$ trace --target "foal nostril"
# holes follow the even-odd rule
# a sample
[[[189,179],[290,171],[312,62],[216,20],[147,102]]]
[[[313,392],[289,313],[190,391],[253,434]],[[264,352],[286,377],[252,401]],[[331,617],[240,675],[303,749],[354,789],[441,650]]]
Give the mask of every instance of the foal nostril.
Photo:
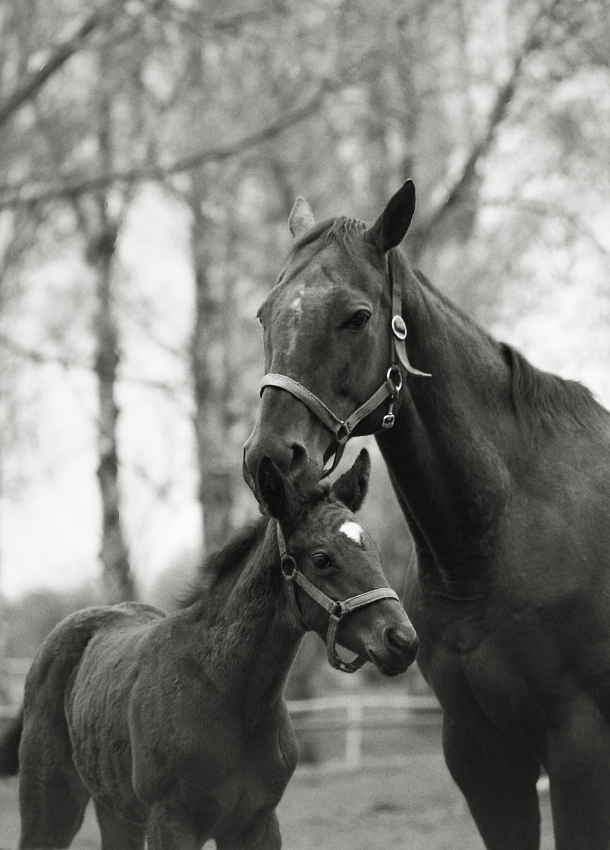
[[[384,642],[391,651],[398,654],[404,655],[408,654],[415,658],[419,645],[418,639],[413,629],[405,626],[388,626],[384,633]]]
[[[290,465],[290,473],[299,473],[305,470],[308,465],[308,455],[305,446],[299,443],[292,443],[292,457]]]

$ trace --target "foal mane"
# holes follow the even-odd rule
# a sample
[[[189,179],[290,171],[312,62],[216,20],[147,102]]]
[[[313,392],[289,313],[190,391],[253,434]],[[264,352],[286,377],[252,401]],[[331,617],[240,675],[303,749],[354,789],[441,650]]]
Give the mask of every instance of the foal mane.
[[[263,516],[236,531],[224,547],[211,553],[198,567],[196,575],[185,592],[176,599],[177,605],[180,609],[189,607],[202,599],[219,607],[223,604],[219,596],[224,593],[229,592],[238,579],[251,552],[264,537],[271,517]],[[296,525],[318,502],[330,495],[333,486],[327,482],[320,482],[307,500],[303,500],[292,521]]]
[[[240,529],[234,534],[226,545],[219,550],[213,552],[198,566],[197,573],[185,593],[178,597],[177,604],[179,608],[188,608],[204,596],[213,595],[220,582],[232,585],[243,568],[245,560],[253,548],[263,537],[269,521],[269,517],[261,517]]]

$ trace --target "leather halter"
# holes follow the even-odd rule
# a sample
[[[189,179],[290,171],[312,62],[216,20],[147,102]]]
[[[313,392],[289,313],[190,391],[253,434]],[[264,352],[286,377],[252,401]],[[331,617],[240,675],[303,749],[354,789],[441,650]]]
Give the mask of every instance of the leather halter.
[[[304,403],[334,435],[336,446],[332,466],[321,474],[321,478],[325,478],[333,472],[340,461],[347,443],[357,425],[387,399],[389,400],[388,409],[382,420],[381,431],[391,428],[395,421],[394,406],[402,387],[403,379],[400,367],[412,374],[429,377],[430,375],[415,368],[410,364],[406,350],[407,327],[402,316],[402,294],[399,286],[394,286],[390,264],[388,260],[388,272],[392,297],[392,314],[391,325],[392,337],[391,362],[384,382],[369,398],[346,419],[342,420],[333,413],[322,400],[296,380],[279,373],[268,373],[263,377],[260,387],[260,396],[268,385],[284,390]]]
[[[340,658],[336,649],[337,634],[342,618],[352,611],[382,599],[393,599],[400,602],[398,595],[390,587],[382,587],[359,594],[344,601],[333,600],[306,578],[298,569],[295,559],[288,553],[284,537],[279,524],[276,519],[277,540],[280,553],[282,571],[288,596],[299,620],[306,630],[312,630],[303,617],[298,604],[294,585],[296,584],[329,614],[329,620],[326,640],[327,656],[328,662],[336,669],[350,674],[364,666],[366,659],[360,656],[349,662]]]

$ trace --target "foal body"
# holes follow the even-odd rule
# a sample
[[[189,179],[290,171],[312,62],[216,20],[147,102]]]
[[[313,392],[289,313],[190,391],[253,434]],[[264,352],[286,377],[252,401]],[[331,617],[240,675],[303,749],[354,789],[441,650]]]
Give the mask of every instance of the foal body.
[[[275,521],[261,520],[208,562],[186,608],[168,616],[150,606],[132,603],[82,610],[62,621],[43,644],[27,677],[20,759],[21,848],[68,847],[80,828],[88,800],[93,797],[104,850],[142,850],[146,838],[150,850],[194,850],[213,837],[219,850],[277,850],[281,843],[276,807],[297,764],[297,747],[283,695],[286,678],[305,630],[303,621],[323,636],[329,621],[324,612],[297,590],[298,618],[284,589]],[[345,505],[360,506],[368,479],[368,455],[312,506],[298,505],[295,492],[268,466],[262,484],[270,511],[281,521],[293,564],[338,598],[375,587],[387,587],[374,543],[364,532],[359,544],[339,529],[355,518]],[[403,672],[415,658],[416,636],[403,609],[394,599],[386,598],[348,616],[340,635],[345,646],[372,659],[385,674]],[[314,561],[322,552],[332,565],[317,576]]]
[[[223,618],[210,626],[204,600],[168,617],[148,606],[132,604],[84,610],[65,620],[52,634],[31,669],[26,694],[20,792],[23,814],[22,847],[67,847],[80,828],[89,796],[93,797],[105,848],[142,848],[145,830],[150,848],[197,848],[214,833],[220,848],[280,846],[275,808],[295,767],[298,751],[281,691],[303,633],[282,610],[277,617],[271,592],[254,623],[245,618],[248,598],[260,592],[252,575],[245,577],[236,599],[230,599]],[[274,545],[267,532],[258,545]]]

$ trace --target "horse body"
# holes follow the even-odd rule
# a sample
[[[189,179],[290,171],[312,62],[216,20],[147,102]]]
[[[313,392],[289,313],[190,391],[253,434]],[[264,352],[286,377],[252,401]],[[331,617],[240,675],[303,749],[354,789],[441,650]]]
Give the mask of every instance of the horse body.
[[[362,606],[339,617],[341,643],[388,674],[401,673],[413,662],[418,643],[412,626],[382,574],[378,550],[346,505],[359,508],[368,485],[369,461],[365,452],[339,482],[305,503],[270,463],[260,480],[273,521],[263,520],[239,536],[207,564],[183,608],[168,616],[149,606],[132,603],[80,610],[60,623],[40,648],[26,679],[20,761],[21,848],[68,847],[80,828],[88,800],[93,799],[102,836],[102,850],[143,850],[145,839],[149,850],[194,850],[213,837],[219,850],[279,850],[281,839],[275,809],[297,764],[297,745],[283,697],[286,678],[304,632],[309,628],[325,636],[336,607],[347,604],[355,589]],[[322,587],[333,595],[328,616]],[[344,531],[346,525],[360,530],[355,539]],[[335,660],[335,627],[329,657]],[[298,583],[290,596],[285,589],[292,580]]]
[[[542,764],[549,773],[557,848],[597,850],[610,846],[610,513],[610,417],[581,386],[535,370],[520,354],[494,340],[445,298],[393,248],[402,240],[413,214],[413,196],[406,183],[372,228],[341,219],[316,226],[308,215],[278,283],[262,307],[267,371],[288,375],[316,396],[343,421],[375,391],[392,360],[391,293],[399,288],[401,313],[408,329],[408,361],[433,377],[410,376],[401,359],[405,383],[395,404],[393,428],[381,430],[384,404],[365,418],[354,434],[377,432],[377,440],[414,541],[418,558],[407,586],[406,607],[420,638],[419,664],[444,708],[444,751],[449,770],[464,793],[487,847],[496,850],[533,850],[539,846],[539,818],[536,783]],[[251,486],[260,454],[264,452],[305,488],[318,479],[337,446],[330,431],[303,399],[272,385],[265,388],[255,428],[244,450],[244,474]],[[288,312],[298,292],[300,313]],[[291,346],[281,337],[290,331]]]

